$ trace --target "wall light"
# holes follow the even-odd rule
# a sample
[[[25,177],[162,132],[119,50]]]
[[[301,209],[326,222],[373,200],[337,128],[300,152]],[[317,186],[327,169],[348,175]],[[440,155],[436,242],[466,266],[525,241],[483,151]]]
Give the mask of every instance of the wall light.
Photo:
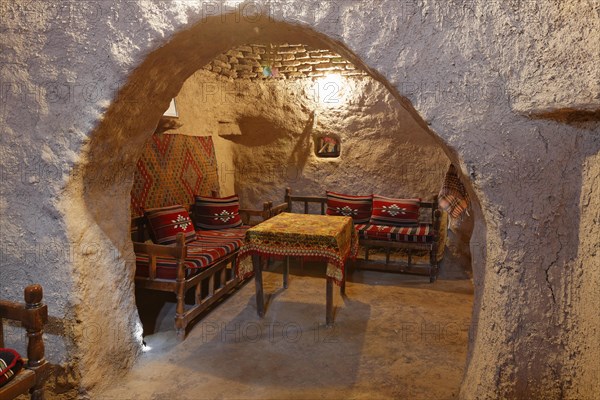
[[[323,107],[337,107],[341,105],[345,102],[345,98],[348,94],[349,89],[347,80],[339,74],[335,73],[330,73],[323,77],[317,78],[315,83],[316,97],[316,101]]]

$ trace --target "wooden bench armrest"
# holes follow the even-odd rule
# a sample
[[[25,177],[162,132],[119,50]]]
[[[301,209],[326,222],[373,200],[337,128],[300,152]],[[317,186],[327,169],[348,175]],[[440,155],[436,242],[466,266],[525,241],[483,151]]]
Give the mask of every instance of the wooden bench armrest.
[[[177,261],[177,273],[178,279],[184,280],[185,276],[185,266],[184,262],[187,255],[187,247],[185,243],[185,239],[183,233],[178,233],[176,237],[176,243],[173,245],[163,245],[151,243],[145,243],[133,242],[134,248],[134,252],[137,254],[147,255],[149,258],[149,278],[153,280],[156,279],[157,257],[175,258]]]
[[[270,214],[269,210],[270,204],[269,202],[263,202],[263,210],[257,209],[244,209],[240,208],[239,213],[244,225],[255,225],[269,218]],[[253,221],[253,217],[258,217],[259,221]]]
[[[165,245],[150,243],[145,243],[133,242],[134,248],[134,252],[137,254],[145,254],[149,256],[164,257],[181,258],[185,259],[186,255],[187,255],[185,243],[183,246],[171,245]]]
[[[281,213],[289,210],[289,206],[287,202],[286,202],[273,206],[271,204],[270,211],[270,217],[272,217]]]

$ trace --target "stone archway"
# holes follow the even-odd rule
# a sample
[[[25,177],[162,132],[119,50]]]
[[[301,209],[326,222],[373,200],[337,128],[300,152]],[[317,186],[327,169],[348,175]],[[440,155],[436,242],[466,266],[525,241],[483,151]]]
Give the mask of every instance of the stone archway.
[[[594,398],[598,390],[599,293],[597,192],[600,144],[596,112],[598,108],[599,22],[593,2],[554,3],[537,1],[514,4],[476,0],[466,6],[430,1],[411,3],[392,1],[331,2],[283,0],[251,3],[277,7],[265,25],[282,26],[281,39],[294,30],[304,30],[308,40],[339,38],[368,65],[381,71],[390,89],[406,95],[421,115],[456,153],[452,158],[469,178],[482,206],[475,211],[479,222],[472,239],[477,289],[474,334],[461,395],[465,398]],[[110,378],[105,365],[128,367],[140,347],[137,314],[131,305],[133,269],[126,227],[128,223],[127,200],[135,154],[158,116],[188,74],[221,50],[261,33],[255,16],[219,21],[222,13],[240,7],[239,2],[141,2],[90,2],[78,5],[19,1],[1,3],[3,39],[7,43],[0,75],[2,90],[0,98],[2,243],[2,283],[8,298],[19,299],[23,283],[42,283],[52,319],[46,330],[48,359],[76,368],[66,382],[87,388]],[[586,119],[560,118],[564,123],[543,119],[580,110]],[[279,22],[287,19],[309,24],[313,30]],[[197,55],[193,43],[206,45],[207,54]],[[150,53],[172,39],[175,45]],[[207,32],[212,25],[220,35]],[[225,23],[234,27],[225,33]],[[95,88],[106,89],[96,96]]]
[[[234,46],[244,44],[249,40],[278,42],[299,41],[313,46],[332,49],[366,71],[377,80],[384,84],[421,127],[432,135],[455,164],[461,165],[457,153],[435,135],[407,99],[381,75],[365,64],[343,44],[306,27],[271,20],[245,21],[227,24],[218,17],[209,18],[173,36],[169,43],[149,54],[132,74],[105,113],[103,119],[91,135],[78,170],[69,183],[64,200],[69,234],[72,241],[86,250],[75,266],[76,273],[75,286],[82,299],[76,310],[77,320],[84,322],[70,325],[78,350],[83,386],[88,387],[95,385],[109,356],[114,364],[114,353],[119,354],[119,364],[125,366],[130,364],[140,350],[141,334],[133,293],[133,255],[129,232],[129,196],[135,164],[146,141],[153,132],[163,112],[189,76],[220,53]],[[475,279],[479,282],[476,305],[480,302],[485,260],[485,246],[480,246],[474,255]],[[478,243],[485,243],[485,226],[474,189],[469,187],[477,223],[475,234]],[[103,351],[88,346],[91,339],[103,345]],[[477,320],[478,306],[473,320]]]

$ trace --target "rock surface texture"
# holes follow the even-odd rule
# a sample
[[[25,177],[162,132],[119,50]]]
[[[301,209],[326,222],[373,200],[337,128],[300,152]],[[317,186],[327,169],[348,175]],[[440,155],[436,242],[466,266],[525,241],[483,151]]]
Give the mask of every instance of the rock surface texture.
[[[309,79],[275,80],[223,79],[211,72],[199,70],[186,81],[176,98],[182,127],[171,132],[188,135],[213,136],[219,164],[221,191],[226,195],[238,193],[245,206],[260,207],[264,201],[284,202],[284,188],[289,187],[297,194],[324,195],[326,190],[359,195],[375,193],[387,196],[418,197],[429,200],[438,193],[449,162],[440,145],[423,129],[382,84],[369,77],[335,78],[331,76],[314,81]],[[319,137],[329,134],[341,140],[342,156],[335,158],[323,158],[318,156]]]
[[[549,2],[438,2],[357,1],[329,2],[149,2],[145,1],[72,3],[17,0],[0,4],[1,93],[0,114],[2,173],[0,198],[2,259],[0,285],[5,297],[17,299],[23,286],[34,281],[43,284],[51,318],[47,333],[48,359],[66,369],[58,385],[84,392],[128,368],[141,350],[141,332],[133,295],[133,258],[129,232],[129,196],[136,159],[169,103],[189,76],[221,54],[244,44],[301,43],[311,48],[330,49],[380,81],[421,128],[427,131],[468,179],[474,203],[474,229],[471,244],[475,290],[472,339],[460,396],[465,399],[594,398],[600,390],[599,369],[600,315],[600,260],[599,243],[600,127],[597,117],[600,106],[600,6],[595,1]],[[241,131],[257,128],[263,118],[250,114],[239,122]],[[237,166],[249,158],[232,138],[232,162]],[[562,118],[570,124],[539,116],[583,112],[588,118]],[[291,127],[297,132],[311,108],[293,116]]]

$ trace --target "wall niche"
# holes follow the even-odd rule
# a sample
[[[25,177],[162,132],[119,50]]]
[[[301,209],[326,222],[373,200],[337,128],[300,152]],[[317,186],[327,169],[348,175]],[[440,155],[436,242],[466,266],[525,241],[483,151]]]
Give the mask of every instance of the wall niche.
[[[324,134],[316,137],[314,141],[315,143],[315,155],[320,158],[336,158],[340,157],[341,153],[341,139],[338,135],[330,134]]]

